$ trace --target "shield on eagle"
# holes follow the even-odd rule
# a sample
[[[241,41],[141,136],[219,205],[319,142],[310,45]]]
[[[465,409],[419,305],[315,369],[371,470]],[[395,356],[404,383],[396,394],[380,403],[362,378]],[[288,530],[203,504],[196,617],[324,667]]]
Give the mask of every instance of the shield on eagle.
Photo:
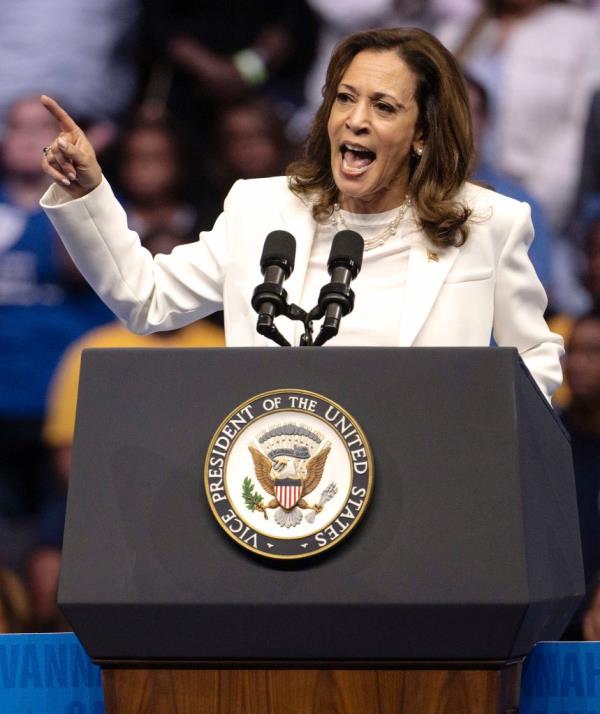
[[[284,509],[288,510],[294,507],[300,499],[302,492],[302,483],[301,479],[287,478],[279,479],[275,482],[275,495],[278,502]]]

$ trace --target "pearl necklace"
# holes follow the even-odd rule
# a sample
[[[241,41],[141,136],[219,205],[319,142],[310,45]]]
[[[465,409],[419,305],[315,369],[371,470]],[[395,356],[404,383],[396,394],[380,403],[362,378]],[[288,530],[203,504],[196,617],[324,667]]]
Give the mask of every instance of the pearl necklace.
[[[407,193],[403,203],[399,206],[397,215],[383,230],[371,238],[364,240],[364,250],[367,251],[383,245],[390,237],[396,234],[400,223],[404,217],[408,209],[412,205],[411,200]],[[333,225],[349,230],[349,228],[341,213],[339,203],[334,203],[331,221]]]

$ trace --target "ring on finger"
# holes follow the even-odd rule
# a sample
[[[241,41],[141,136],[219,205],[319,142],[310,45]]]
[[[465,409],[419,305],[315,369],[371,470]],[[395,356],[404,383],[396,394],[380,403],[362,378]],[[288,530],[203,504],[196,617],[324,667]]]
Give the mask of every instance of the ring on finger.
[[[47,156],[50,151],[50,147],[49,146],[45,146],[42,150],[44,156]]]

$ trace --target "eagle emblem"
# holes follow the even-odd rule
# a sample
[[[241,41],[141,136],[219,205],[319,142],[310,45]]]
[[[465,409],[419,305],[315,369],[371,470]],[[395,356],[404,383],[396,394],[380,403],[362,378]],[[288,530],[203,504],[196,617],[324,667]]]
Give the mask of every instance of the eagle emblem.
[[[275,509],[274,517],[277,524],[285,528],[290,528],[298,525],[304,517],[302,509],[310,510],[305,519],[312,523],[317,513],[322,511],[325,503],[333,497],[337,491],[335,484],[330,484],[321,495],[319,502],[309,503],[306,499],[320,484],[331,445],[316,432],[304,426],[296,424],[283,424],[270,429],[262,434],[248,448],[252,458],[256,478],[262,489],[272,498],[267,501],[255,490],[251,479],[245,478],[243,486],[243,495],[248,509],[261,511],[267,519],[267,510]]]
[[[373,458],[366,436],[352,415],[328,397],[302,389],[276,389],[255,395],[231,411],[216,430],[206,454],[204,466],[204,484],[209,505],[218,524],[229,537],[245,549],[268,558],[281,559],[305,558],[328,550],[348,536],[362,517],[371,495],[373,480]]]

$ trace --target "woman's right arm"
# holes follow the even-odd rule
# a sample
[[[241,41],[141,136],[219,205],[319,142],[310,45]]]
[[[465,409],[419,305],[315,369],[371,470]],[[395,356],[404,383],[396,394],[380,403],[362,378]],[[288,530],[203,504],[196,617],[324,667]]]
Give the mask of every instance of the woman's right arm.
[[[116,315],[133,331],[143,333],[178,328],[222,308],[222,290],[227,252],[227,217],[225,213],[220,216],[211,232],[204,235],[198,242],[177,247],[170,255],[159,255],[154,259],[141,245],[137,233],[128,229],[126,213],[116,199],[108,183],[103,177],[93,149],[75,122],[51,98],[43,98],[43,103],[58,121],[60,133],[43,157],[44,170],[55,180],[42,199],[41,204],[58,232],[74,262],[89,283]]]

